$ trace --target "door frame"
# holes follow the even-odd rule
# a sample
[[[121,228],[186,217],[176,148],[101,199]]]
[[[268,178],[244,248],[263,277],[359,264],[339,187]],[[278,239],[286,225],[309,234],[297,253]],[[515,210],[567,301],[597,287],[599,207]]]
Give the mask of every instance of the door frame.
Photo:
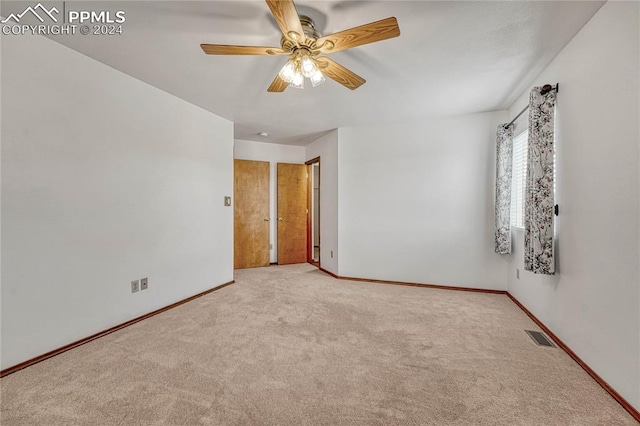
[[[314,251],[313,230],[313,194],[314,190],[313,185],[313,165],[317,163],[318,165],[318,216],[317,220],[318,224],[318,239],[319,245],[321,248],[320,227],[320,206],[321,168],[321,157],[319,156],[305,162],[307,166],[307,212],[307,262],[319,268],[321,267],[321,257],[319,252],[318,255],[318,261],[314,261],[313,256]]]

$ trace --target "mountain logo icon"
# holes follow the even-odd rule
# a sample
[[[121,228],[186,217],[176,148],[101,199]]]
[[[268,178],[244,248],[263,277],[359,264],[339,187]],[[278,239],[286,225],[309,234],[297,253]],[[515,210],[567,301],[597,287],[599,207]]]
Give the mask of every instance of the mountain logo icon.
[[[18,14],[12,13],[6,18],[0,22],[2,24],[6,23],[10,20],[14,20],[18,24],[22,18],[29,13],[36,17],[40,22],[45,22],[43,16],[48,16],[54,22],[58,22],[56,17],[53,15],[59,13],[58,9],[55,7],[48,9],[39,2],[35,7],[28,6],[23,12]]]

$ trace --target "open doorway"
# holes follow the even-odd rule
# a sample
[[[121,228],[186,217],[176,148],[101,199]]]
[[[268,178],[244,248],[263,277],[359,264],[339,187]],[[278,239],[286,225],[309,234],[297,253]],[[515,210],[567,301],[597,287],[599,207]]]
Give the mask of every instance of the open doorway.
[[[307,256],[308,262],[318,267],[320,267],[320,178],[320,156],[307,162],[308,172],[308,223],[307,230],[308,240]]]

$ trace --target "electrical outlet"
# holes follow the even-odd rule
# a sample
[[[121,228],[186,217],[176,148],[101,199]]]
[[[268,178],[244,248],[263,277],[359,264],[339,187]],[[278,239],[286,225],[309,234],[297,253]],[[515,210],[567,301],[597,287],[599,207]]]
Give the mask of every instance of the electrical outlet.
[[[224,199],[224,206],[231,206],[231,197],[229,196],[225,196]]]
[[[148,278],[145,277],[140,280],[140,290],[146,290],[148,287]]]
[[[133,280],[135,281],[131,281],[131,292],[134,293],[139,291],[139,280]]]
[[[518,267],[516,270],[516,278],[519,279],[520,279],[520,271]]]

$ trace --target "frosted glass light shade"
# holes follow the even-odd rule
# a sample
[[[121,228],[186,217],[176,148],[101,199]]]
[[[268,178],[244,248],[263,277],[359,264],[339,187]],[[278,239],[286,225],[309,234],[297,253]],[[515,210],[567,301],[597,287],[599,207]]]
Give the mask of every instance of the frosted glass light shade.
[[[303,89],[304,87],[304,77],[300,72],[296,72],[293,77],[292,81],[289,84],[291,87],[299,89]]]
[[[302,58],[301,63],[302,75],[303,73],[304,77],[310,78],[315,72],[317,68],[314,62],[310,57],[307,56]]]
[[[294,61],[290,59],[283,67],[280,71],[278,75],[279,75],[281,79],[287,83],[291,83],[293,81],[294,77],[296,74],[296,65]]]
[[[312,84],[313,88],[321,84],[325,81],[325,78],[321,71],[316,68],[316,71],[310,76],[310,80]]]

